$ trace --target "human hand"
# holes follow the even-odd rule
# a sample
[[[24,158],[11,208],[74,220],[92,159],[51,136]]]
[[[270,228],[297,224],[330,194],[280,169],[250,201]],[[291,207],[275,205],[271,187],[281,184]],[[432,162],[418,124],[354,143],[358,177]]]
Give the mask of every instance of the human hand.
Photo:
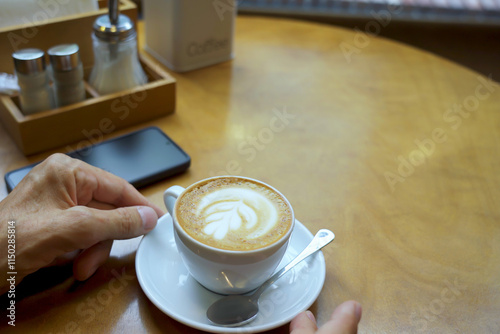
[[[66,257],[74,257],[73,274],[77,280],[86,280],[107,260],[114,239],[126,239],[142,235],[154,228],[159,216],[163,215],[162,210],[150,202],[126,181],[112,174],[62,154],[55,154],[36,166],[14,189],[0,204],[0,294],[7,291],[7,272],[12,271],[7,268],[7,226],[9,221],[15,222],[15,267],[17,284],[27,275],[57,262]]]
[[[353,334],[357,333],[357,327],[361,317],[362,309],[360,304],[355,301],[348,301],[339,305],[334,311],[330,319],[318,329],[314,316],[310,311],[302,312],[294,318],[290,324],[290,334]]]

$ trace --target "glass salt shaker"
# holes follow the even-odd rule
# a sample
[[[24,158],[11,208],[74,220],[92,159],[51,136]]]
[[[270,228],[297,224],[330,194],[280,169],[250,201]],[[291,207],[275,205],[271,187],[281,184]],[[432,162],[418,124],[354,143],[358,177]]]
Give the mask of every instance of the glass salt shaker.
[[[54,86],[54,91],[56,106],[60,107],[82,101],[85,99],[85,88],[83,78],[83,66],[80,59],[79,52],[79,48],[77,44],[65,44],[51,47],[47,52],[49,56],[52,70],[51,70]]]
[[[14,62],[15,71],[20,89],[20,98],[21,110],[23,114],[28,115],[42,111],[52,109],[55,105],[51,88],[50,88],[48,75],[46,69],[45,58],[45,54],[42,50],[33,48],[17,50],[12,55]]]
[[[147,83],[147,77],[141,66],[138,58],[137,43],[137,34],[134,28],[133,22],[126,16],[118,13],[118,6],[116,1],[109,1],[109,15],[104,15],[97,18],[94,24],[92,37],[94,49],[94,65],[89,80],[89,84],[101,95],[112,93],[132,88]]]

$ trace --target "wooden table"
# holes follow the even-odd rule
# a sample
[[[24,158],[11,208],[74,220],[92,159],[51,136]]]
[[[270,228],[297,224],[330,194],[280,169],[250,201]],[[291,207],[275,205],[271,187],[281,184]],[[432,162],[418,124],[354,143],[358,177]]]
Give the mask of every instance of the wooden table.
[[[239,174],[263,180],[280,189],[292,203],[298,219],[313,232],[324,226],[333,230],[338,238],[324,250],[327,272],[323,291],[311,308],[321,324],[327,320],[335,306],[348,299],[360,300],[364,308],[360,333],[494,333],[500,331],[500,136],[500,86],[474,72],[425,52],[364,33],[304,22],[239,16],[236,23],[236,60],[185,74],[174,74],[178,82],[178,101],[176,114],[136,127],[158,125],[192,156],[190,171],[141,190],[149,199],[162,206],[162,191],[173,184],[186,186],[200,179],[219,174]],[[52,333],[197,333],[165,315],[146,298],[135,277],[134,257],[139,242],[138,238],[114,243],[111,260],[85,283],[75,283],[66,269],[39,273],[22,284],[24,296],[18,296],[16,330],[21,332]],[[2,129],[0,136],[0,173],[47,157],[51,152],[25,158]],[[95,301],[117,275],[122,277],[123,289],[106,300],[105,305]],[[10,329],[3,314],[0,330]],[[288,327],[282,326],[271,333],[287,333]],[[6,195],[3,180],[0,185],[1,199]]]

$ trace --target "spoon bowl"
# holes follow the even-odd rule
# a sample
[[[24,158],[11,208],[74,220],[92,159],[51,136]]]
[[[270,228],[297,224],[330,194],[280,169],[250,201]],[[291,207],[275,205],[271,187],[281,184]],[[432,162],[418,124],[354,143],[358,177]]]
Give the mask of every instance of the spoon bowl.
[[[224,297],[213,303],[207,311],[207,317],[211,322],[221,326],[232,327],[240,326],[249,323],[255,319],[259,311],[258,300],[254,300],[252,295],[248,296],[242,295],[232,295],[230,296]],[[224,309],[224,315],[222,318],[219,313]],[[211,319],[214,319],[218,322],[216,323]]]
[[[308,246],[294,259],[280,270],[273,275],[250,295],[232,295],[221,298],[212,304],[208,309],[206,315],[210,322],[216,325],[228,327],[236,327],[249,323],[255,319],[259,311],[259,298],[263,291],[275,282],[287,272],[304,259],[313,254],[334,240],[335,236],[334,233],[326,229],[322,229],[317,232],[315,236]]]

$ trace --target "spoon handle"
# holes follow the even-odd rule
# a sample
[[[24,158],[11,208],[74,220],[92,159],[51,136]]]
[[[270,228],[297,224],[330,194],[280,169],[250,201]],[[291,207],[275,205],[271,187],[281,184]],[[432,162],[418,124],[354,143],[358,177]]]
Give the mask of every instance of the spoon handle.
[[[335,236],[333,232],[329,230],[325,229],[320,229],[316,234],[313,239],[307,247],[289,263],[280,270],[273,275],[251,295],[254,298],[258,298],[262,292],[276,281],[287,272],[300,262],[309,256],[313,254],[334,240]]]

